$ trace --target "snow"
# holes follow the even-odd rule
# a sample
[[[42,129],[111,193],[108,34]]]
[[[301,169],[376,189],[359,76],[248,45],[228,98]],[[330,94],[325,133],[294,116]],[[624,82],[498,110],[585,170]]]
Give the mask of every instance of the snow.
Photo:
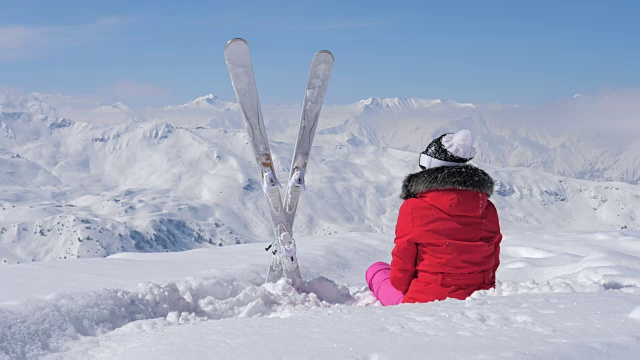
[[[636,184],[640,181],[640,160],[637,155],[640,147],[637,122],[640,94],[632,90],[617,90],[534,106],[495,104],[465,104],[449,100],[410,98],[371,98],[351,104],[341,105],[325,104],[318,130],[336,132],[355,143],[419,152],[437,135],[468,128],[480,142],[478,161],[501,167],[528,167],[570,177],[594,180],[621,181]],[[121,124],[128,121],[161,120],[169,122],[176,126],[224,129],[242,129],[242,121],[236,104],[209,94],[186,104],[159,109],[137,109],[131,112],[124,111],[96,112],[96,108],[106,105],[94,100],[60,95],[2,93],[0,97],[0,109],[4,112],[26,112],[32,114],[63,117],[83,122]],[[267,120],[271,140],[293,139],[290,128],[295,129],[300,115],[300,105],[294,106],[264,106],[264,113]]]
[[[116,102],[116,103],[109,105],[104,105],[97,108],[93,111],[100,112],[130,112],[133,110],[128,106],[120,102]]]
[[[166,121],[151,120],[113,127],[75,121],[67,127],[50,130],[48,124],[27,113],[15,120],[7,120],[17,139],[1,138],[0,143],[8,149],[0,154],[2,189],[0,193],[0,262],[12,263],[83,257],[101,257],[124,251],[172,251],[249,242],[271,238],[264,198],[244,131],[178,126]],[[369,145],[350,145],[344,142],[344,133],[317,134],[305,180],[307,189],[302,196],[294,229],[298,235],[342,234],[354,231],[393,233],[400,201],[398,194],[404,175],[417,170],[417,153]],[[554,229],[595,231],[599,230],[640,229],[640,189],[637,185],[579,180],[523,168],[500,168],[477,163],[499,182],[494,198],[504,229],[535,231]],[[271,145],[278,177],[282,180],[288,176],[296,126],[288,142],[273,141]]]
[[[105,259],[83,259],[0,266],[0,287],[4,289],[0,299],[0,349],[7,357],[83,359],[174,358],[408,358],[535,358],[600,358],[635,359],[638,346],[640,285],[640,233],[609,232],[585,233],[506,233],[496,289],[478,292],[465,301],[451,300],[431,303],[381,307],[366,288],[363,273],[374,260],[389,260],[393,235],[361,233],[333,236],[299,237],[299,258],[307,291],[298,294],[285,279],[275,284],[262,284],[267,258],[261,243],[160,254],[121,253]]]
[[[158,109],[131,109],[120,103],[106,105],[94,100],[60,95],[1,93],[0,100],[0,262],[0,347],[0,358],[122,359],[229,358],[290,358],[417,359],[432,358],[635,359],[639,347],[640,315],[640,168],[637,137],[603,133],[579,134],[519,122],[523,114],[547,115],[555,108],[561,114],[570,106],[603,114],[600,103],[628,104],[632,96],[621,98],[584,96],[570,104],[558,103],[546,109],[473,104],[413,98],[371,99],[343,106],[323,106],[294,230],[305,291],[297,293],[287,281],[263,285],[269,258],[264,249],[272,237],[263,196],[237,105],[210,94],[181,106]],[[366,287],[363,271],[376,260],[389,261],[402,178],[417,169],[418,154],[436,135],[468,128],[477,139],[478,154],[473,162],[497,180],[494,200],[505,232],[497,289],[475,293],[470,299],[388,307],[380,307]],[[264,112],[278,178],[287,178],[301,106],[266,106]],[[611,122],[622,116],[631,105],[613,112]]]
[[[408,98],[401,98],[399,97],[382,99],[377,97],[372,97],[360,101],[351,106],[365,113],[379,113],[388,110],[395,112],[404,110],[417,109],[426,109],[433,108],[440,111],[444,108],[468,108],[475,109],[477,105],[469,103],[459,103],[452,100],[432,99]]]
[[[228,102],[213,94],[208,94],[208,95],[196,98],[196,99],[185,104],[176,106],[168,106],[164,109],[169,110],[181,110],[183,111],[192,110],[223,111],[236,110],[237,112],[239,108],[236,103]]]

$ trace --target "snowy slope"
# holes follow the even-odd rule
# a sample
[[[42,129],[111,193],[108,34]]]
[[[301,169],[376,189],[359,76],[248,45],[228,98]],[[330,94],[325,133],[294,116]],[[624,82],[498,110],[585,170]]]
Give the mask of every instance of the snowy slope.
[[[422,151],[433,137],[447,131],[469,128],[476,136],[480,152],[476,160],[501,167],[530,167],[569,177],[594,180],[621,181],[636,184],[640,179],[640,129],[637,125],[640,111],[640,96],[637,92],[620,90],[616,92],[577,96],[552,103],[532,106],[460,103],[450,100],[410,98],[369,98],[352,104],[324,106],[319,131],[327,133],[340,133],[355,142],[410,151]],[[122,123],[128,121],[163,120],[179,126],[239,129],[243,127],[236,104],[222,99],[212,94],[198,98],[185,104],[157,109],[142,109],[135,111],[119,111],[127,105],[103,104],[95,100],[71,96],[39,94],[17,94],[6,92],[0,94],[0,109],[4,112],[25,112],[37,115],[57,116],[90,123]],[[300,110],[299,106],[266,107],[265,114],[269,121],[270,133],[291,140],[290,128],[296,128]]]
[[[469,358],[596,359],[635,359],[640,342],[636,336],[640,328],[640,232],[559,232],[550,233],[505,233],[496,290],[478,292],[465,302],[458,300],[380,308],[366,289],[362,273],[375,260],[389,260],[393,236],[367,233],[299,238],[299,259],[308,289],[298,294],[286,281],[261,286],[267,256],[259,243],[164,254],[123,253],[104,259],[87,259],[2,266],[0,275],[0,339],[0,357],[14,358],[93,359],[258,358],[268,359],[329,358],[378,359]]]
[[[0,116],[0,210],[0,264],[81,257],[101,257],[124,251],[172,251],[266,240],[271,237],[263,201],[242,122],[233,105],[210,94],[178,109],[159,109],[136,112],[122,104],[98,107],[89,100],[59,95],[32,94],[25,97],[2,98],[17,112],[3,112]],[[433,138],[429,135],[464,126],[478,131],[479,164],[500,182],[494,200],[501,212],[502,226],[507,229],[546,230],[602,230],[639,228],[640,191],[636,185],[578,180],[535,170],[542,164],[531,149],[560,148],[554,157],[569,166],[595,154],[572,147],[535,129],[501,130],[494,135],[485,119],[457,118],[477,108],[454,102],[398,99],[370,99],[352,106],[325,106],[307,177],[308,186],[293,230],[300,235],[336,234],[357,231],[392,233],[400,201],[398,195],[403,177],[416,170],[417,157],[412,147],[422,148]],[[299,113],[298,107],[277,106],[264,108],[279,178],[287,177]],[[487,156],[512,140],[526,144],[504,158]],[[496,167],[486,164],[521,158],[530,160],[517,164],[529,169]],[[424,124],[425,109],[439,115],[440,128]],[[366,104],[381,104],[377,115],[366,116],[361,112]],[[385,113],[403,117],[402,123],[385,121]],[[49,106],[58,108],[56,117],[37,110]],[[407,143],[406,150],[386,145],[401,139]],[[628,163],[637,164],[638,156],[630,156]],[[624,158],[614,165],[625,166]],[[631,155],[637,147],[625,149]]]
[[[18,159],[11,153],[4,155],[2,160],[19,164],[7,177],[17,183],[6,182],[2,199],[3,209],[0,213],[2,256],[8,263],[61,258],[105,256],[122,251],[161,251],[246,242],[253,238],[268,240],[271,235],[266,216],[260,185],[255,178],[244,133],[205,129],[179,129],[167,124],[144,123],[116,134],[104,133],[75,143],[83,152],[83,158],[39,166],[25,159],[41,156],[24,151]],[[414,169],[415,154],[391,149],[347,145],[319,145],[313,152],[315,166],[310,168],[307,177],[308,190],[305,194],[294,229],[295,233],[303,235],[344,233],[354,231],[393,232],[400,201],[398,195],[403,177]],[[534,230],[607,229],[639,229],[640,190],[637,186],[621,183],[601,183],[569,179],[528,169],[500,169],[482,166],[500,182],[493,198],[500,210],[503,227]],[[273,148],[281,179],[287,174],[291,144],[275,143]]]
[[[375,146],[382,146],[419,152],[437,135],[462,129],[469,129],[477,136],[479,153],[476,160],[502,167],[529,167],[569,177],[596,180],[622,181],[637,184],[640,179],[640,167],[638,161],[638,150],[640,127],[631,124],[626,132],[603,127],[598,129],[577,127],[566,129],[539,122],[540,119],[526,119],[535,110],[519,108],[517,112],[501,107],[497,109],[483,105],[463,107],[455,105],[442,104],[425,108],[405,107],[391,109],[382,105],[365,107],[363,111],[349,118],[340,117],[331,132],[352,133],[355,140]],[[556,121],[581,124],[581,119],[572,114]],[[600,120],[604,123],[612,120],[604,117]],[[547,121],[545,113],[540,121]]]

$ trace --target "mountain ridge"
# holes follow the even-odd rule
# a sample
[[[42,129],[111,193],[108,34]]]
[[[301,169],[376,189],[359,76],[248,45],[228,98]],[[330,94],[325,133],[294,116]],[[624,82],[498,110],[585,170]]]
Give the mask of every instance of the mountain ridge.
[[[59,109],[56,116],[45,115],[41,106],[30,107],[28,101],[12,100],[12,111],[0,114],[0,264],[81,257],[107,256],[122,251],[178,251],[192,248],[228,245],[272,237],[261,188],[240,114],[234,110],[195,109],[198,111],[144,110],[95,112],[96,102],[53,96]],[[640,188],[635,184],[578,179],[574,177],[601,179],[620,173],[629,183],[638,178],[640,143],[617,141],[613,147],[602,134],[554,133],[532,125],[507,126],[474,107],[445,107],[436,102],[429,108],[390,110],[367,115],[350,106],[327,106],[322,112],[306,178],[308,189],[301,202],[293,232],[303,235],[326,235],[356,231],[392,234],[400,202],[400,186],[405,175],[417,171],[418,154],[437,134],[468,128],[476,135],[478,152],[474,161],[497,180],[495,200],[505,230],[537,231],[548,228],[571,230],[639,230]],[[277,175],[283,182],[288,174],[301,108],[280,106],[263,108]],[[213,96],[203,97],[216,103],[225,101]]]

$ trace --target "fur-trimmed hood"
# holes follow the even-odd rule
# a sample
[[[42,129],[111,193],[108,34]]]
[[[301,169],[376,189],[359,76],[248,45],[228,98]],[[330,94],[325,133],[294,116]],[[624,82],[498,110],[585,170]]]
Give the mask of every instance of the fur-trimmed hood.
[[[402,186],[402,192],[400,197],[405,200],[412,198],[416,198],[419,193],[436,190],[452,189],[469,190],[481,192],[491,196],[494,188],[494,180],[484,171],[474,166],[468,165],[442,166],[428,169],[408,175],[405,179]]]

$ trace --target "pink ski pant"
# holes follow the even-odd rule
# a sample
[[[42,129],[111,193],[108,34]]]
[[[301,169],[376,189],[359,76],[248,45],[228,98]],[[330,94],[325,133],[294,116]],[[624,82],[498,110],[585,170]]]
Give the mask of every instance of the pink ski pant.
[[[392,305],[396,305],[402,302],[404,296],[403,293],[393,287],[390,281],[391,268],[389,264],[384,262],[376,262],[368,268],[365,275],[367,283],[369,287],[379,301],[385,306]]]

